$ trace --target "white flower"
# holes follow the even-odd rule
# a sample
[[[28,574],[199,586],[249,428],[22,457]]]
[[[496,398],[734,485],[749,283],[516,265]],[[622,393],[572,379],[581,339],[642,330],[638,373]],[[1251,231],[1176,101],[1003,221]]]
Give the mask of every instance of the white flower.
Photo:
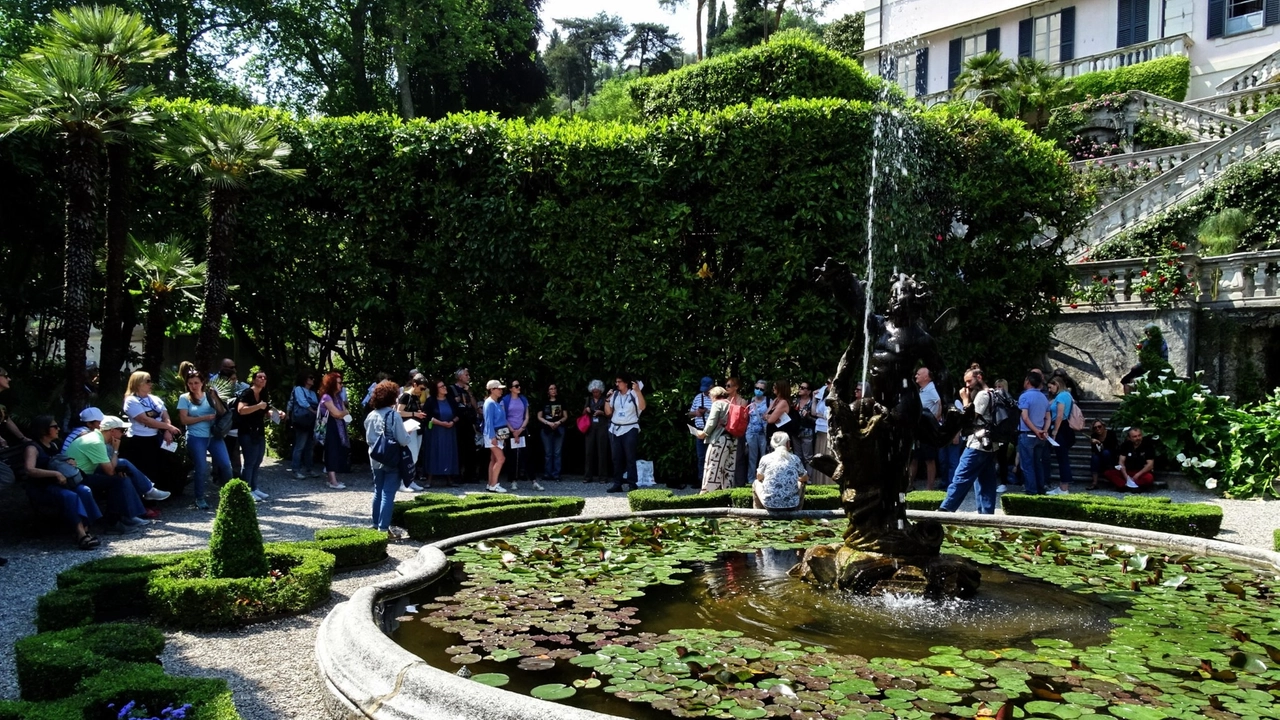
[[[1216,460],[1210,458],[1202,461],[1200,465],[1202,467],[1208,468],[1212,468],[1216,466]]]
[[[1226,401],[1230,400],[1230,396],[1224,395],[1218,395],[1217,398],[1221,400]]]
[[[1181,463],[1184,463],[1184,467],[1187,457],[1184,453],[1180,453],[1176,456],[1176,460]]]
[[[1210,478],[1206,480],[1205,485],[1206,488],[1211,490],[1216,488],[1218,483],[1217,478]]]
[[[1163,396],[1174,395],[1175,391],[1171,389],[1168,388],[1161,390],[1160,395]]]
[[[1196,401],[1201,403],[1205,402],[1205,397],[1201,394],[1197,393],[1192,395],[1192,399]]]

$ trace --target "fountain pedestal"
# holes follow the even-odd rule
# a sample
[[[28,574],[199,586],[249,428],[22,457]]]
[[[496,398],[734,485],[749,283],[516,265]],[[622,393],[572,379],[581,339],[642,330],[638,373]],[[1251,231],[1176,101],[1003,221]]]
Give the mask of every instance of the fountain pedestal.
[[[809,547],[800,562],[790,570],[792,575],[812,584],[832,587],[868,595],[894,594],[899,595],[916,595],[933,598],[969,598],[976,593],[981,579],[977,566],[966,559],[949,555],[915,556],[896,556],[853,549],[842,543]]]

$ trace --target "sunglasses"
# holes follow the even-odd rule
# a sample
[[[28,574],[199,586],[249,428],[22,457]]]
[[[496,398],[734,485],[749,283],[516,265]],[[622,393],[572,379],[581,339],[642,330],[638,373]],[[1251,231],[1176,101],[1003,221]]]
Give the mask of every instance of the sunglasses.
[[[808,390],[811,388],[807,385],[802,385],[798,387],[801,390]]]
[[[54,423],[55,424],[50,424],[47,429],[60,429],[60,427],[58,424]]]
[[[512,384],[510,387],[513,389],[521,389],[521,385],[517,384]]]

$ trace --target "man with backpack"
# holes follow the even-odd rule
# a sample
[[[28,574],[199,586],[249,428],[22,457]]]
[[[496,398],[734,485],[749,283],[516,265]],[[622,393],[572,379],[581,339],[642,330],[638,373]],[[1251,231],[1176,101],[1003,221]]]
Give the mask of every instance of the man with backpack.
[[[966,437],[964,449],[940,510],[948,512],[957,512],[976,480],[978,484],[977,501],[978,513],[994,515],[997,495],[996,452],[999,445],[996,429],[1003,418],[998,416],[998,409],[1004,407],[1009,417],[1017,417],[1011,413],[1012,401],[1003,391],[986,388],[981,369],[974,364],[964,373],[964,386],[959,393],[962,404]]]

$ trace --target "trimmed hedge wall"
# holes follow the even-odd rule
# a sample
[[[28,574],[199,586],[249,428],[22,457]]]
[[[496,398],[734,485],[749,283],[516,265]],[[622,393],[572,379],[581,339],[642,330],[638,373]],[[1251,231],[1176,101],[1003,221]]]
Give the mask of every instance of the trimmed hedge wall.
[[[749,508],[753,506],[751,488],[735,488],[705,493],[678,496],[668,489],[651,489],[635,490],[628,493],[629,508],[634,512],[668,509],[689,509],[727,507]],[[839,488],[834,485],[806,486],[804,510],[840,509]]]
[[[778,101],[794,98],[834,98],[850,100],[874,101],[886,93],[901,94],[897,87],[866,73],[861,64],[812,40],[793,36],[730,54],[714,57],[676,71],[635,81],[628,87],[642,118],[653,120],[687,111],[700,112],[716,110],[739,104],[750,104],[759,99]]]
[[[18,640],[15,645],[15,663],[22,699],[35,701],[59,699],[71,695],[82,680],[112,669],[122,661],[159,664],[159,656],[165,645],[165,636],[158,630],[148,626],[121,624],[102,624],[34,635]]]
[[[45,702],[0,701],[0,720],[116,720],[119,708],[132,700],[156,714],[168,706],[193,705],[187,720],[241,720],[226,682],[220,679],[177,677],[166,675],[160,666],[153,664],[118,663],[107,671],[85,679],[80,684],[76,695],[65,699]]]
[[[1216,536],[1220,530],[1223,514],[1220,506],[1201,503],[1170,503],[1167,498],[1134,498],[1118,499],[1104,496],[1082,495],[1059,496],[1006,494],[1002,498],[1002,506],[1006,514],[1035,516],[1098,523],[1208,538]]]
[[[385,559],[389,538],[385,532],[369,528],[338,527],[321,529],[314,532],[315,541],[287,543],[290,547],[319,550],[334,555],[334,570],[338,571],[345,568],[369,565]],[[273,543],[267,547],[276,547],[281,544]]]
[[[455,536],[515,523],[551,518],[569,517],[580,514],[586,499],[579,497],[528,497],[505,495],[465,495],[460,497],[441,493],[423,493],[408,501],[396,502],[393,511],[393,523],[405,528],[411,537],[420,541]]]
[[[1280,528],[1278,528],[1273,531],[1273,549],[1278,552],[1280,552]]]
[[[328,598],[335,556],[316,550],[276,545],[265,551],[271,574],[267,577],[211,578],[208,574],[209,553],[204,551],[190,553],[180,561],[152,571],[147,591],[148,603],[152,614],[159,622],[189,628],[208,628],[255,622],[278,615],[304,612],[324,603]]]
[[[1190,61],[1186,56],[1170,56],[1109,70],[1082,74],[1071,80],[1077,101],[1091,97],[1095,98],[1110,94],[1139,90],[1180,102],[1184,100],[1189,89]]]
[[[906,498],[906,502],[907,508],[911,510],[932,511],[938,510],[942,502],[946,496],[946,490],[937,490],[929,491],[915,491],[907,493]]]

